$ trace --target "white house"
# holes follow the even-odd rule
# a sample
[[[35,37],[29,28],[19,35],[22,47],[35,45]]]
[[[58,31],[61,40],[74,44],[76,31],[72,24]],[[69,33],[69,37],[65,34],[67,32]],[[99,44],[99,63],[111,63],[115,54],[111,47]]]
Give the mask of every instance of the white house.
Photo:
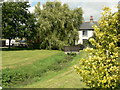
[[[84,44],[85,41],[89,39],[89,38],[93,36],[94,29],[92,27],[93,25],[97,25],[97,22],[95,21],[93,21],[93,16],[90,16],[90,21],[86,22],[84,22],[81,24],[78,32],[79,32],[79,37],[78,44]]]

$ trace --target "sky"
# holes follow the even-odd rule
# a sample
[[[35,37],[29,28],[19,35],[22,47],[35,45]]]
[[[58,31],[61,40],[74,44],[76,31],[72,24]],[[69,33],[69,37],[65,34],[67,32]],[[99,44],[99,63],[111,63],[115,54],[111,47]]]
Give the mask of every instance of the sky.
[[[68,4],[71,9],[72,9],[76,8],[81,7],[83,11],[83,16],[85,20],[85,21],[89,21],[90,16],[93,16],[94,20],[94,21],[98,21],[101,16],[102,8],[105,6],[107,6],[111,8],[112,10],[112,12],[116,12],[117,10],[116,5],[117,7],[118,3],[120,0],[56,0],[62,2],[63,4],[66,3]],[[48,1],[55,1],[53,0],[29,0],[31,7],[29,8],[30,12],[33,12],[34,10],[34,6],[38,3],[36,2],[40,2],[41,3],[41,7],[42,9],[42,4],[44,4]]]

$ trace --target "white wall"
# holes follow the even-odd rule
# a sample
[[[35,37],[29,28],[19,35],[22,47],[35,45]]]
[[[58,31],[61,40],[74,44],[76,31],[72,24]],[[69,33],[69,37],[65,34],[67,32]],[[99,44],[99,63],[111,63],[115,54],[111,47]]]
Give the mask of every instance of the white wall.
[[[92,30],[88,30],[88,36],[89,38],[93,36],[93,31]]]
[[[87,36],[83,36],[83,31],[82,30],[77,32],[79,32],[79,37],[78,44],[83,44],[83,39],[88,39],[93,36],[93,31],[91,30],[87,30]]]
[[[11,45],[15,43],[15,40],[12,39],[10,43],[10,45]],[[9,39],[7,39],[6,42],[6,46],[8,46],[9,44]]]

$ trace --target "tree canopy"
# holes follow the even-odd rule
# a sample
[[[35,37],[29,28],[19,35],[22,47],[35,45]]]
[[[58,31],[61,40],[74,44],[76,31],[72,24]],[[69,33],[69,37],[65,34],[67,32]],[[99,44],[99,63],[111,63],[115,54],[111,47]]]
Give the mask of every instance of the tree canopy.
[[[29,7],[31,6],[27,3],[29,2],[4,2],[2,6],[2,29],[3,27],[2,33],[4,38],[8,38],[9,40],[13,39],[17,37],[21,38],[25,37],[29,37],[29,36],[33,35],[35,25],[34,22],[35,19],[33,15],[28,11],[28,7]]]
[[[0,39],[2,36],[2,1],[0,1]]]
[[[62,49],[64,45],[75,45],[75,41],[76,43],[79,38],[78,35],[78,30],[79,26],[82,22],[82,10],[81,8],[77,8],[73,10],[70,9],[67,4],[63,4],[63,6],[60,2],[56,1],[54,2],[45,2],[47,3],[43,5],[43,9],[40,8],[40,3],[38,3],[35,7],[35,13],[34,13],[37,19],[37,24],[36,22],[37,28],[37,33],[38,31],[36,38],[36,43],[38,44],[39,48],[48,49]]]

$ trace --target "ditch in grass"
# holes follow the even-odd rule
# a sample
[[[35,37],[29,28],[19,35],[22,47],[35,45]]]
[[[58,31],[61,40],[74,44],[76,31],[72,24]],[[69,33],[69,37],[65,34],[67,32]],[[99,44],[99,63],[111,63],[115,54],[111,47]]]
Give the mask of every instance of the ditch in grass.
[[[79,76],[79,73],[78,75],[74,68],[74,65],[78,64],[78,63],[81,58],[85,58],[88,57],[86,53],[84,51],[80,51],[80,54],[73,58],[73,60],[68,63],[67,66],[68,67],[66,67],[61,70],[57,72],[53,71],[50,71],[46,73],[41,77],[43,78],[40,78],[40,81],[34,82],[31,84],[21,87],[19,88],[89,88],[85,83],[81,81],[82,77]]]
[[[61,53],[59,53],[48,58],[37,61],[30,65],[28,65],[18,68],[12,69],[8,69],[10,68],[3,69],[3,73],[2,75],[3,79],[2,81],[3,87],[15,87],[27,85],[32,83],[35,82],[42,80],[42,77],[45,77],[47,75],[48,77],[48,74],[53,73],[53,76],[59,73],[59,71],[67,67],[68,67],[69,63],[73,60],[74,56],[64,54],[62,51]],[[53,77],[51,76],[47,78]]]

